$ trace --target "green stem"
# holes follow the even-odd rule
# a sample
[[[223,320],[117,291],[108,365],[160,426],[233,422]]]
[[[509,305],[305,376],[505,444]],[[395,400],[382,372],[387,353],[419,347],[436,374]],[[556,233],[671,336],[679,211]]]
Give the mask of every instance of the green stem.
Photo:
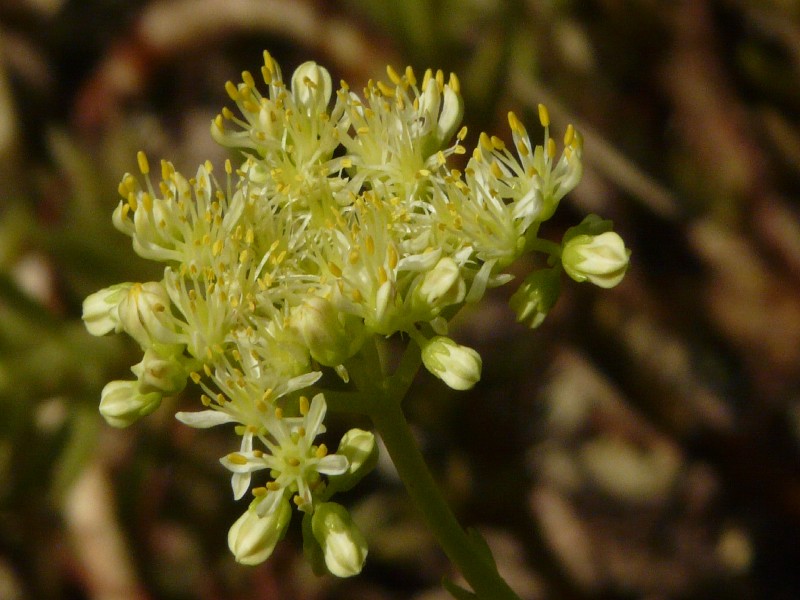
[[[449,558],[459,570],[479,598],[487,600],[520,600],[500,576],[491,558],[483,547],[473,541],[461,527],[440,492],[417,446],[402,410],[401,402],[406,390],[399,387],[388,390],[380,405],[371,412],[371,418],[410,496],[422,514],[427,525]]]

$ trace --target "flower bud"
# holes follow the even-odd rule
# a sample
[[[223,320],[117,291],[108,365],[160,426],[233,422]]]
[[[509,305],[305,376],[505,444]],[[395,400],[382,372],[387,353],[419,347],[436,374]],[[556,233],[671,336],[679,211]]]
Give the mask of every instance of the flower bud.
[[[457,390],[466,390],[472,388],[480,379],[482,364],[481,356],[474,349],[458,344],[451,339],[443,336],[437,336],[428,341],[422,349],[422,361],[426,368],[434,375],[442,380],[450,387]]]
[[[157,392],[166,395],[175,394],[179,392],[185,387],[189,373],[183,360],[181,360],[182,346],[167,346],[159,345],[147,349],[141,362],[131,368],[133,372],[137,377],[139,382],[139,391],[143,393]]]
[[[286,498],[282,498],[273,511],[261,517],[257,512],[257,502],[253,503],[248,509],[231,527],[228,534],[228,545],[237,562],[247,565],[255,565],[263,562],[271,555],[276,545],[284,536],[291,518],[292,512],[290,503]]]
[[[121,328],[137,341],[144,349],[155,343],[169,343],[175,340],[176,336],[170,327],[171,315],[169,310],[170,302],[167,292],[159,282],[134,283],[129,289],[127,294],[119,304],[118,312]]]
[[[156,392],[146,393],[140,393],[138,381],[111,381],[102,389],[99,410],[109,425],[119,428],[127,427],[142,417],[152,413],[161,403],[162,395]]]
[[[548,313],[554,305],[560,293],[561,282],[560,269],[550,268],[536,271],[530,274],[523,282],[509,300],[509,305],[516,312],[518,322],[527,323],[531,329],[538,327],[544,320]]]
[[[332,93],[332,82],[329,72],[323,67],[312,61],[308,61],[298,66],[292,77],[291,84],[292,94],[297,105],[305,110],[306,114],[313,115],[325,112]]]
[[[356,575],[361,572],[368,553],[368,547],[365,539],[344,507],[336,503],[329,502],[320,505],[315,511],[312,518],[312,531],[323,552],[326,567],[331,574],[342,578]]]
[[[611,231],[596,235],[583,234],[573,237],[564,244],[561,258],[564,269],[571,278],[579,282],[588,281],[602,288],[611,288],[618,284],[622,279],[628,267],[630,252],[619,235]]]
[[[346,327],[340,315],[331,302],[323,298],[315,296],[307,299],[292,312],[292,326],[299,333],[313,358],[323,366],[337,366],[355,354],[360,347],[362,339],[359,323],[354,320],[347,323],[350,327]]]
[[[125,297],[132,284],[124,283],[109,287],[89,295],[83,302],[83,309],[82,318],[89,333],[96,336],[102,336],[114,330],[119,331],[120,325],[117,310],[120,303]]]
[[[451,257],[445,257],[440,259],[434,267],[426,273],[420,284],[414,291],[412,304],[415,309],[424,309],[426,313],[430,313],[431,317],[436,316],[446,306],[462,302],[466,294],[466,284],[461,274],[458,264]]]
[[[348,464],[347,471],[339,475],[329,475],[329,488],[333,489],[338,492],[346,491],[352,488],[377,465],[378,457],[378,449],[374,434],[370,432],[355,428],[346,432],[342,438],[335,454],[347,457]]]

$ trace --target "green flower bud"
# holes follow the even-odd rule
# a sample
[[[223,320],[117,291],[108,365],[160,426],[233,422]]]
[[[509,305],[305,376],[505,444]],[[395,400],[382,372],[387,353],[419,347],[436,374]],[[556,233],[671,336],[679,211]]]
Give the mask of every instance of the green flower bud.
[[[359,429],[354,428],[345,433],[340,442],[336,454],[345,456],[348,461],[348,470],[343,474],[329,476],[329,488],[339,492],[346,491],[352,488],[377,465],[378,457],[378,447],[373,433]]]
[[[337,366],[355,354],[360,347],[363,340],[362,330],[363,325],[354,319],[347,321],[346,327],[344,319],[329,300],[315,296],[309,298],[292,312],[291,326],[297,331],[307,347],[312,358],[324,366]]]
[[[155,343],[163,343],[167,344],[175,341],[176,335],[172,328],[172,317],[170,313],[170,300],[166,291],[161,283],[156,282],[134,283],[128,290],[128,294],[119,303],[118,312],[121,328],[137,341],[144,349]]]
[[[119,428],[127,427],[142,417],[152,413],[161,403],[162,395],[156,392],[146,393],[140,393],[138,381],[111,381],[102,389],[99,410],[109,425]]]
[[[284,536],[291,518],[292,512],[290,502],[284,497],[279,502],[273,511],[263,516],[257,514],[257,500],[248,509],[231,527],[228,534],[228,545],[237,562],[247,565],[256,565],[265,561],[272,553],[276,545]]]
[[[527,323],[532,330],[540,325],[554,305],[560,293],[561,281],[561,270],[557,268],[537,270],[529,275],[510,298],[509,305],[516,312],[518,322]]]
[[[126,296],[132,285],[128,283],[123,283],[106,288],[90,295],[83,302],[83,309],[82,318],[89,333],[96,336],[102,336],[114,330],[118,332],[121,327],[117,311],[119,304]]]
[[[443,336],[437,336],[428,341],[422,349],[422,361],[426,368],[434,375],[445,382],[451,389],[464,390],[472,388],[480,379],[482,364],[481,356],[473,349],[458,344],[451,339]]]
[[[316,509],[312,518],[312,528],[313,534],[323,552],[326,567],[331,574],[342,578],[356,575],[361,572],[368,553],[368,547],[365,539],[344,507],[336,503],[329,502],[321,505]]]
[[[412,308],[419,310],[423,310],[434,318],[444,307],[454,304],[458,304],[464,300],[466,293],[466,284],[461,274],[460,269],[456,262],[450,257],[445,257],[440,259],[432,269],[426,273],[420,284],[414,291],[412,302]]]
[[[185,388],[189,373],[182,355],[183,346],[167,346],[159,345],[147,349],[141,362],[136,365],[131,369],[139,381],[139,391],[143,393],[157,392],[166,395],[176,394]]]
[[[619,235],[611,231],[596,235],[583,234],[573,237],[564,244],[561,258],[564,269],[571,278],[579,282],[588,281],[602,288],[610,288],[615,286],[622,280],[628,267],[630,252]]]

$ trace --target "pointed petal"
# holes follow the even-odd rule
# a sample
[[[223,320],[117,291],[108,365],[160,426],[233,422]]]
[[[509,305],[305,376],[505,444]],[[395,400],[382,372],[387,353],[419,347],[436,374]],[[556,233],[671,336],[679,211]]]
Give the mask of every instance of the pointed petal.
[[[174,416],[181,422],[188,426],[198,428],[209,428],[218,425],[237,421],[232,416],[224,412],[213,410],[205,410],[196,412],[179,412]]]

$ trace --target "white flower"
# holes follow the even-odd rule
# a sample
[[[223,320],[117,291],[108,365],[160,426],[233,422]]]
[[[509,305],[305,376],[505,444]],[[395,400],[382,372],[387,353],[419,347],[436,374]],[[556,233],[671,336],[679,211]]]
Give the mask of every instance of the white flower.
[[[265,487],[252,490],[255,495],[264,497],[258,508],[260,514],[270,513],[287,493],[296,493],[294,502],[301,511],[313,511],[313,492],[321,483],[321,475],[336,475],[344,473],[348,467],[347,457],[336,454],[328,454],[325,445],[317,446],[313,444],[315,438],[324,431],[323,421],[326,410],[324,395],[316,394],[309,407],[307,399],[301,398],[301,418],[285,418],[278,410],[276,415],[266,414],[263,423],[263,429],[253,433],[265,445],[267,452],[249,449],[250,441],[240,452],[232,453],[221,459],[222,465],[241,477],[234,482],[235,493],[241,496],[249,485],[250,475],[258,470],[269,469],[272,479]]]

